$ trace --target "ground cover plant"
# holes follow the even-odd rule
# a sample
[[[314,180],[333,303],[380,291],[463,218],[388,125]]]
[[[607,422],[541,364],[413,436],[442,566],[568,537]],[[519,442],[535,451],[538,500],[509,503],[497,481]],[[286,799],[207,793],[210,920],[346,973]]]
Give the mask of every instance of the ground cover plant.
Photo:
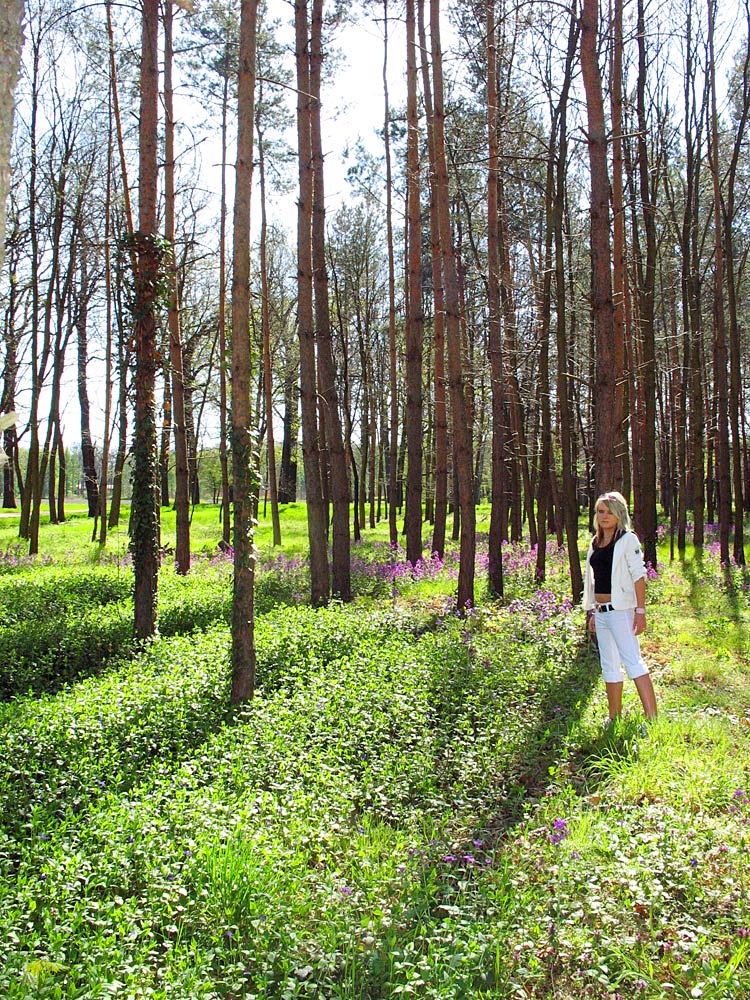
[[[7,709],[0,744],[0,752],[9,765],[0,778],[0,797],[4,803],[0,830],[18,840],[55,822],[73,818],[108,790],[123,794],[140,781],[144,770],[155,761],[176,760],[219,728],[227,718],[227,660],[231,636],[223,623],[193,637],[161,637],[145,646],[131,659],[122,657],[110,663],[105,675],[88,679],[56,696],[20,698]],[[267,692],[282,685],[289,691],[322,656],[329,658],[340,646],[350,651],[380,630],[376,616],[344,626],[335,615],[326,621],[305,607],[268,614],[257,621],[258,660],[257,677],[260,688]]]
[[[315,612],[306,606],[305,563],[297,551],[263,555],[258,625],[259,697],[234,715],[227,712],[228,634],[219,610],[232,577],[229,564],[207,549],[187,581],[164,575],[164,621],[196,621],[139,649],[125,645],[100,670],[53,693],[16,696],[0,708],[0,755],[13,763],[3,777],[4,812],[0,829],[0,997],[246,997],[632,998],[750,996],[750,789],[747,582],[739,569],[727,576],[710,547],[703,559],[662,565],[649,584],[649,627],[644,645],[659,695],[661,718],[645,731],[631,684],[621,724],[603,731],[604,695],[579,612],[568,601],[564,554],[549,547],[550,579],[542,590],[533,582],[534,553],[511,545],[505,551],[508,602],[500,607],[483,598],[465,619],[454,614],[451,555],[405,572],[402,555],[379,543],[355,548],[356,603]],[[127,568],[101,560],[80,590],[91,610],[126,606],[110,576]],[[23,564],[5,572],[34,603],[59,569],[37,565],[39,592]],[[62,618],[76,602],[63,573],[52,608]]]
[[[139,647],[133,636],[133,577],[128,558],[120,562],[63,570],[55,564],[21,565],[12,579],[6,576],[0,606],[3,623],[0,627],[0,699],[31,693],[54,692],[65,684],[105,670],[112,659],[135,654]],[[176,575],[173,566],[166,562],[160,573],[158,629],[161,636],[183,635],[204,630],[219,622],[231,621],[231,555],[220,555],[197,560],[194,573],[187,577]],[[259,615],[281,604],[301,604],[305,572],[299,558],[271,557],[266,572],[260,576],[256,593],[256,608]]]

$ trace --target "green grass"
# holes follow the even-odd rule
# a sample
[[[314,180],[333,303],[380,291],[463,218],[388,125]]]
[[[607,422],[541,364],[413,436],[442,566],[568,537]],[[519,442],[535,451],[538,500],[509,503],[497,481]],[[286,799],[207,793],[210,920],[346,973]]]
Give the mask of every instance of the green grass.
[[[258,697],[240,712],[228,712],[229,636],[224,623],[230,568],[200,558],[187,581],[162,572],[163,634],[141,651],[123,646],[97,674],[54,693],[18,698],[0,707],[0,757],[11,762],[0,789],[4,804],[0,836],[0,997],[74,997],[375,1000],[411,996],[447,1000],[705,997],[709,1000],[750,997],[750,707],[747,582],[739,572],[728,585],[710,549],[700,562],[665,564],[649,587],[648,629],[643,642],[659,698],[660,718],[645,730],[633,685],[626,681],[624,718],[604,732],[605,700],[595,657],[586,644],[581,611],[566,611],[564,561],[551,556],[550,595],[536,590],[530,558],[519,548],[507,552],[508,606],[481,601],[468,619],[455,617],[446,570],[418,580],[368,572],[366,564],[383,559],[383,535],[357,549],[357,602],[316,612],[304,606],[305,566],[288,557],[304,552],[304,508],[289,510],[283,561],[259,574]],[[91,526],[44,527],[43,548],[71,566],[4,567],[3,614],[19,628],[47,606],[50,621],[63,621],[77,605],[95,615],[124,605],[118,567],[69,549]],[[213,555],[216,511],[196,511],[195,544]],[[75,678],[78,652],[72,649],[64,669]]]
[[[129,507],[126,503],[122,509],[122,515],[118,526],[108,530],[106,546],[102,549],[98,542],[91,540],[93,522],[87,515],[85,506],[68,504],[66,522],[50,526],[48,513],[41,516],[39,548],[40,558],[59,561],[96,563],[124,556],[128,549],[128,529]],[[218,505],[200,504],[191,509],[191,552],[197,556],[215,556],[222,531]],[[283,549],[287,556],[307,552],[307,523],[305,504],[293,503],[281,506],[280,515]],[[23,560],[28,552],[28,543],[18,537],[20,510],[16,515],[5,514],[0,519],[0,553],[13,554]],[[170,506],[161,509],[161,544],[168,550],[175,550],[175,512]],[[266,556],[272,552],[273,534],[269,516],[264,518],[261,503],[261,518],[256,534],[256,544]],[[368,537],[384,540],[388,539],[388,523],[382,521],[375,530],[368,530]]]

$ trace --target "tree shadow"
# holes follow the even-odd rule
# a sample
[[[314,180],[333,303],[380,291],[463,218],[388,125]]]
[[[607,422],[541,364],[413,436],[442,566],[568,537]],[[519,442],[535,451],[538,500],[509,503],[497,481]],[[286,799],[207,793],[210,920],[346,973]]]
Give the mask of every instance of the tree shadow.
[[[743,611],[747,606],[747,595],[750,590],[750,569],[746,567],[724,568],[724,587],[722,592],[726,599],[725,607],[728,609],[732,623],[736,627],[739,644],[746,648],[750,639],[743,618]],[[706,617],[706,598],[707,584],[702,572],[703,560],[697,552],[694,559],[689,561],[682,555],[680,559],[682,573],[689,586],[688,602],[699,620]]]
[[[563,674],[554,674],[540,701],[536,724],[514,756],[508,762],[498,783],[503,796],[494,812],[484,819],[483,831],[495,845],[523,819],[528,802],[543,797],[548,789],[559,781],[556,777],[562,751],[571,733],[579,723],[588,707],[592,695],[601,676],[598,654],[594,643],[587,637],[581,642]],[[604,745],[607,735],[603,733],[599,738],[577,751],[581,764]],[[586,788],[591,783],[585,780]]]
[[[462,835],[489,859],[524,818],[530,800],[540,800],[551,786],[559,784],[558,766],[563,755],[570,761],[569,738],[589,707],[590,700],[601,675],[597,651],[586,634],[562,670],[548,669],[543,690],[536,683],[535,723],[525,734],[521,745],[500,764],[491,784],[498,794],[494,804],[478,814],[471,828]],[[474,848],[466,847],[470,855],[438,857],[445,846],[433,841],[434,848],[416,852],[420,857],[417,874],[397,927],[381,933],[368,964],[349,967],[346,974],[358,976],[356,996],[371,998],[392,994],[394,986],[391,959],[401,957],[409,945],[424,950],[427,930],[461,908],[466,885],[484,866],[473,858]],[[601,755],[626,753],[637,724],[626,719],[616,730],[600,733],[573,751],[574,761],[580,761],[581,791],[589,792],[606,774],[591,776],[591,759]],[[454,725],[460,723],[462,700],[475,697],[474,672],[468,670],[460,679],[443,677],[444,684],[452,686],[453,716],[439,715],[448,742]],[[485,991],[493,981],[493,957],[486,958],[486,964],[477,966],[474,987]],[[504,697],[524,697],[527,693],[523,682],[514,690],[502,691]],[[447,773],[442,788],[444,795],[450,788],[451,775]],[[468,984],[456,996],[474,995]],[[515,891],[507,885],[508,900]],[[492,868],[501,873],[501,863]],[[374,956],[378,958],[378,968],[374,968]]]
[[[539,799],[555,783],[561,754],[588,707],[594,690],[601,677],[598,653],[587,631],[561,670],[552,663],[529,676],[528,684],[522,677],[507,687],[499,687],[493,694],[497,701],[498,711],[508,717],[508,741],[515,742],[521,729],[521,741],[505,758],[500,754],[493,773],[481,793],[481,799],[492,804],[488,810],[480,804],[474,827],[476,839],[496,842],[522,819],[530,799]],[[437,676],[434,706],[435,718],[440,720],[441,733],[436,743],[436,776],[444,794],[461,783],[461,759],[451,752],[451,744],[460,727],[467,724],[466,705],[489,694],[477,679],[479,665],[473,662],[459,677],[454,670],[450,677]],[[596,753],[599,740],[583,750],[584,758],[589,752]],[[526,721],[518,725],[513,717],[514,711],[525,716]]]

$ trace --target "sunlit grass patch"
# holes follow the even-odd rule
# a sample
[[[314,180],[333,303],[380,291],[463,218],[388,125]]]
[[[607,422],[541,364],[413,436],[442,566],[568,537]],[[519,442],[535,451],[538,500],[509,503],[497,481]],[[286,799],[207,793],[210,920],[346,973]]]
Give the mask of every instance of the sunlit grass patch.
[[[7,759],[6,830],[0,832],[0,994],[10,1000],[117,995],[126,1000],[378,1000],[406,995],[441,1000],[661,1000],[670,996],[731,1000],[750,995],[750,772],[747,661],[731,637],[748,616],[742,593],[721,588],[707,559],[694,582],[666,563],[649,583],[649,616],[644,648],[657,688],[660,719],[646,727],[633,682],[626,681],[623,719],[603,730],[606,701],[596,656],[587,646],[580,609],[570,609],[565,553],[548,549],[549,581],[537,586],[532,549],[506,548],[506,602],[490,601],[479,583],[476,608],[456,614],[453,552],[414,568],[387,544],[386,533],[357,547],[357,601],[317,611],[306,605],[309,580],[303,551],[262,548],[257,584],[258,691],[251,705],[228,712],[229,630],[222,624],[231,590],[231,561],[208,545],[184,580],[165,563],[159,585],[163,629],[186,633],[176,640],[162,634],[135,662],[124,656],[107,671],[51,695],[19,699],[0,708]],[[63,615],[75,604],[74,575],[40,565],[12,570],[19,600],[6,604],[20,623],[27,605]],[[130,569],[111,565],[81,575],[81,606],[103,607],[114,575]]]
[[[744,764],[736,757],[737,741],[732,740],[722,720],[693,715],[664,716],[643,732],[632,728],[622,734],[621,740],[604,747],[591,757],[591,767],[600,775],[612,781],[614,793],[623,802],[661,802],[673,809],[684,809],[693,813],[713,812],[724,809],[734,790],[744,784]],[[732,760],[738,761],[735,766],[726,766]]]
[[[0,916],[7,931],[2,988],[24,967],[26,951],[13,949],[19,915],[33,896],[38,920],[23,932],[24,947],[69,968],[61,977],[70,989],[97,989],[118,976],[133,989],[154,973],[159,981],[186,983],[184,956],[187,948],[220,995],[294,996],[387,995],[422,982],[470,994],[490,978],[495,958],[492,923],[485,913],[487,889],[497,912],[510,913],[513,904],[491,880],[496,860],[491,838],[477,830],[493,817],[506,768],[530,767],[527,750],[542,759],[553,745],[554,690],[573,669],[563,638],[547,633],[534,644],[521,617],[494,612],[496,627],[485,631],[481,615],[463,621],[448,611],[415,636],[403,609],[388,606],[363,618],[361,609],[287,609],[269,635],[277,645],[279,690],[263,689],[232,726],[209,735],[205,744],[178,762],[147,768],[125,796],[112,789],[89,801],[80,820],[73,814],[57,829],[40,820],[35,838],[23,845],[15,879],[0,896]],[[284,684],[305,650],[317,652],[304,683]],[[514,642],[514,663],[507,661],[508,642]]]
[[[703,996],[704,984],[712,980],[710,996],[726,999],[743,995],[750,983],[747,965],[748,888],[750,873],[747,851],[748,796],[742,787],[735,788],[716,771],[716,780],[696,810],[649,774],[649,768],[664,769],[655,757],[620,744],[620,754],[608,756],[617,765],[601,771],[599,784],[578,802],[565,792],[544,802],[511,847],[518,869],[527,873],[527,885],[536,883],[533,910],[511,936],[509,952],[518,958],[520,967],[512,978],[523,980],[529,996],[623,997]],[[661,794],[652,799],[627,786],[636,776],[660,787]]]

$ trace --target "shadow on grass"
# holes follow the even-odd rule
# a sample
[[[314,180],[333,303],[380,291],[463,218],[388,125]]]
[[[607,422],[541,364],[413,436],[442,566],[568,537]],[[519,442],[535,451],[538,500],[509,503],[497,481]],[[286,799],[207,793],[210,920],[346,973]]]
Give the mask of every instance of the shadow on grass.
[[[743,617],[743,611],[747,606],[746,594],[750,588],[750,571],[747,567],[723,568],[724,581],[721,593],[727,600],[721,604],[727,608],[736,631],[738,648],[747,649],[749,638]],[[689,561],[682,556],[680,563],[683,575],[689,586],[689,603],[699,620],[706,617],[707,610],[707,599],[710,589],[702,572],[704,564],[700,553],[696,553],[694,559]]]
[[[480,666],[469,657],[463,671],[452,667],[449,677],[441,671],[434,679],[433,711],[439,727],[435,748],[436,777],[444,795],[452,795],[463,782],[461,754],[456,754],[454,741],[465,735],[467,721],[475,728],[482,725],[482,711],[476,719],[468,705],[491,698],[496,707],[495,722],[508,751],[501,745],[494,754],[494,772],[486,776],[476,821],[476,836],[481,839],[497,841],[522,818],[527,800],[542,796],[555,779],[562,752],[587,709],[593,692],[601,677],[598,653],[587,634],[559,668],[547,657],[546,664],[537,662],[529,674],[524,672],[524,653],[519,648],[513,675],[507,682],[500,678],[489,688],[483,681]]]
[[[538,706],[536,724],[528,734],[523,745],[505,767],[499,784],[505,795],[494,813],[485,820],[485,828],[494,842],[500,841],[523,817],[525,804],[531,799],[542,797],[548,788],[555,783],[554,775],[560,760],[561,752],[570,734],[580,722],[601,675],[598,654],[594,645],[586,638],[581,642],[563,674],[555,673]],[[588,749],[595,752],[597,747],[593,745]]]
[[[557,768],[572,732],[581,721],[601,676],[597,652],[586,636],[561,669],[549,669],[539,683],[538,674],[528,688],[520,677],[517,686],[502,691],[503,701],[498,700],[498,708],[507,710],[510,701],[522,711],[524,700],[534,688],[533,725],[525,730],[521,745],[497,763],[497,771],[483,794],[486,802],[493,790],[497,795],[496,803],[476,816],[472,830],[465,830],[466,841],[482,842],[482,852],[492,857],[510,832],[523,818],[528,800],[540,798],[551,785],[558,782]],[[425,939],[434,927],[441,941],[445,936],[437,931],[449,914],[456,925],[449,931],[458,939],[462,933],[454,927],[470,928],[477,915],[464,897],[473,875],[455,876],[454,861],[460,863],[459,857],[438,857],[443,848],[436,843],[435,851],[426,851],[419,864],[420,874],[403,900],[404,910],[396,926],[382,933],[368,963],[346,967],[351,992],[337,994],[368,1000],[407,991],[408,975],[399,972],[399,963],[408,964],[408,956],[425,948]],[[446,690],[436,692],[443,700],[443,714],[439,716],[445,742],[450,742],[462,720],[461,704],[475,696],[477,671],[468,668],[460,677],[443,677],[444,687],[451,691],[448,703]],[[464,998],[480,995],[501,997],[502,962],[490,949],[464,977],[452,996]],[[495,866],[496,891],[492,898],[493,907],[511,906],[515,889],[502,878],[502,863]],[[585,759],[605,750],[608,734],[603,734],[579,750]],[[440,787],[447,792],[455,775],[448,771]],[[457,916],[466,905],[466,918]],[[481,870],[472,863],[471,872]]]

